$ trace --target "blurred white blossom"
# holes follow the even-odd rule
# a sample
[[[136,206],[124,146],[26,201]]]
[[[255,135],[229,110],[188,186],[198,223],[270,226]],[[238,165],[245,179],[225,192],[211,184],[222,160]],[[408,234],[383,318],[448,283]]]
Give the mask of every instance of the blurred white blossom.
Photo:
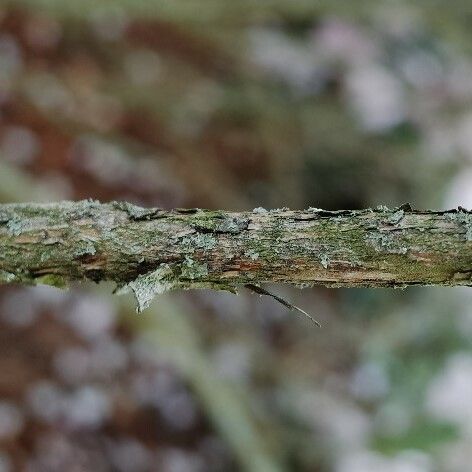
[[[348,73],[346,87],[348,100],[361,122],[362,127],[369,131],[378,132],[384,131],[404,121],[407,113],[405,97],[403,87],[400,81],[385,69],[376,65],[357,67]]]
[[[71,93],[63,82],[58,77],[46,72],[31,73],[27,76],[24,85],[24,91],[29,100],[36,106],[41,109],[48,112],[59,112],[73,116],[74,108],[74,101]]]
[[[42,381],[33,385],[27,392],[27,403],[33,415],[47,423],[53,423],[58,421],[64,408],[65,398],[59,387],[54,383],[46,381]]]
[[[382,366],[374,362],[366,362],[368,363],[361,364],[353,373],[350,384],[350,389],[353,395],[363,400],[375,400],[384,397],[389,392],[390,386],[389,379],[385,370]]]
[[[319,85],[317,79],[319,68],[315,60],[315,56],[312,50],[302,43],[291,39],[280,31],[265,29],[253,29],[249,35],[250,51],[252,60],[268,73],[279,79],[284,81],[296,91],[303,92],[316,91]]]
[[[445,79],[445,72],[443,67],[438,58],[434,55],[432,53],[421,50],[413,50],[403,58],[400,64],[401,71],[404,77],[412,86],[416,87],[420,90],[426,89],[435,86],[440,85]]]
[[[334,445],[345,450],[356,450],[365,444],[370,436],[372,425],[369,416],[353,404],[342,399],[340,396],[334,395],[330,392],[312,391],[302,391],[295,401],[298,414],[303,420],[315,430],[322,430],[327,439]]]
[[[350,65],[361,64],[374,60],[379,53],[379,49],[376,45],[372,38],[368,37],[359,26],[347,22],[333,17],[325,20],[320,26],[315,29],[312,39],[318,55],[320,55],[325,59],[331,61],[335,60],[342,61]]]
[[[104,421],[111,412],[111,405],[109,396],[99,388],[85,385],[72,393],[67,395],[64,404],[64,410],[62,414],[67,425],[74,429],[94,429],[101,426]]]
[[[464,155],[472,162],[472,113],[469,113],[462,117],[460,121],[456,127],[456,137],[458,150]]]
[[[71,392],[61,389],[58,385],[45,381],[37,384],[30,388],[27,396],[29,408],[34,416],[49,424],[63,424],[72,430],[81,429],[94,429],[101,426],[108,417],[111,412],[111,399],[103,390],[97,387],[89,385],[85,385]]]
[[[444,208],[450,209],[451,208],[456,208],[460,206],[468,209],[472,209],[472,166],[468,166],[460,173],[453,178],[448,187],[444,200]]]
[[[472,431],[472,355],[465,352],[461,352],[453,355],[448,359],[444,369],[434,378],[429,386],[426,397],[426,406],[431,415],[443,421],[453,422],[468,431]]]
[[[114,326],[116,319],[116,310],[115,306],[110,300],[105,297],[84,293],[73,301],[66,315],[66,321],[71,326],[82,336],[86,339],[92,340],[108,333]]]
[[[59,377],[65,382],[69,384],[75,385],[92,380],[101,381],[113,380],[118,373],[123,371],[127,367],[128,359],[128,354],[125,348],[118,341],[106,337],[102,337],[93,342],[91,346],[83,347],[69,347],[58,351],[55,356],[53,362],[55,370]]]
[[[230,379],[238,383],[247,381],[250,373],[250,352],[246,346],[242,344],[233,342],[227,342],[222,345],[218,346],[213,353],[213,361],[216,371],[221,378]]]

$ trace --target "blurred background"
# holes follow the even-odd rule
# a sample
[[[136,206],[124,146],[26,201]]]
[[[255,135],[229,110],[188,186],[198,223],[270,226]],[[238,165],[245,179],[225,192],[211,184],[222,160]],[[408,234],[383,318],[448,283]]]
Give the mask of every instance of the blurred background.
[[[472,207],[472,5],[458,0],[429,2],[266,0],[219,1],[99,0],[13,0],[0,2],[0,201],[5,202],[92,198],[107,201],[114,199],[163,208],[194,207],[240,210],[267,207],[353,209],[410,202],[416,208]],[[84,284],[64,292],[50,287],[0,287],[0,472],[110,471],[125,472],[287,471],[316,472],[464,472],[472,469],[472,289],[422,288],[399,290],[269,288],[310,312],[324,324],[322,330],[273,301],[243,291],[239,296],[202,291],[161,295],[143,315],[135,315],[132,297],[110,295],[113,287]]]

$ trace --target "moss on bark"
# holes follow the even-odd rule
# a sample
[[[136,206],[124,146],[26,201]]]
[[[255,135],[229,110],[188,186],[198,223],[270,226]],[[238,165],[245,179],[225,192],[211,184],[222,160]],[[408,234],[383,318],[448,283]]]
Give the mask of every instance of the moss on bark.
[[[0,204],[0,283],[43,283],[64,287],[69,281],[89,279],[97,282],[108,280],[142,295],[140,305],[145,307],[154,293],[172,289],[205,288],[226,289],[245,284],[276,282],[305,286],[317,285],[336,286],[399,287],[410,285],[472,285],[472,213],[462,208],[442,212],[412,210],[408,205],[392,210],[385,207],[355,211],[327,211],[316,209],[293,211],[287,209],[233,213],[195,209],[166,211],[156,208],[142,208],[123,202],[102,203],[87,201],[45,204]]]

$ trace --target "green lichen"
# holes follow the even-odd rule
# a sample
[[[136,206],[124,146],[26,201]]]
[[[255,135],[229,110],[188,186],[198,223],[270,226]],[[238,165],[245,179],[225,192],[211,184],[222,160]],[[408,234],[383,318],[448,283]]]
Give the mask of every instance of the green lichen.
[[[330,261],[329,256],[326,254],[322,254],[320,257],[320,261],[322,265],[325,269],[327,269]]]
[[[403,218],[405,213],[403,209],[399,209],[390,215],[386,220],[388,224],[395,225],[399,223]]]
[[[187,256],[186,255],[184,263],[181,266],[181,278],[187,280],[191,280],[200,279],[208,275],[208,267],[206,263],[200,263]]]
[[[34,283],[36,284],[47,285],[62,289],[67,288],[68,286],[67,282],[61,275],[55,274],[47,274],[42,276],[34,278]]]
[[[421,283],[470,285],[471,258],[469,249],[472,238],[472,213],[461,208],[447,212],[412,212],[404,206],[389,210],[385,207],[375,210],[351,211],[329,211],[311,208],[311,212],[289,212],[255,209],[254,213],[227,213],[222,211],[182,210],[167,212],[156,209],[143,209],[130,204],[100,204],[96,202],[85,201],[40,205],[0,205],[0,237],[4,243],[0,252],[0,282],[44,283],[56,286],[62,283],[53,277],[35,278],[35,273],[60,272],[69,280],[80,279],[130,281],[126,287],[139,299],[138,311],[142,310],[154,295],[173,288],[206,288],[221,289],[223,283],[236,284],[274,280],[287,283],[314,279],[315,283],[342,286],[390,286]],[[160,265],[156,271],[142,275],[137,274],[154,267],[161,261],[173,261],[170,266]],[[330,270],[330,281],[321,267]],[[344,277],[344,271],[348,271],[350,277]]]
[[[268,210],[262,207],[258,207],[253,209],[253,213],[258,214],[264,214],[268,213]]]
[[[451,221],[459,223],[465,230],[464,234],[466,241],[472,241],[472,213],[460,207],[458,211],[452,211],[446,214],[446,217]]]
[[[154,297],[158,295],[174,289],[178,286],[174,279],[174,274],[171,267],[167,264],[161,264],[158,269],[144,275],[140,275],[134,280],[130,282],[116,291],[117,294],[127,293],[132,290],[136,299],[137,305],[136,311],[140,313],[149,306]]]
[[[252,249],[250,249],[244,252],[245,256],[254,261],[259,259],[260,256],[258,252]]]
[[[7,225],[6,225],[9,232],[12,236],[18,236],[22,234],[24,232],[28,230],[32,229],[32,224],[31,220],[15,218],[8,220]]]
[[[369,244],[371,244],[375,251],[393,254],[402,254],[400,255],[407,254],[408,248],[403,245],[401,241],[396,240],[393,234],[387,233],[375,233],[371,234],[368,234],[366,239]]]
[[[249,221],[248,219],[236,216],[228,216],[225,212],[217,211],[200,211],[193,215],[190,223],[192,227],[202,232],[215,233],[239,234],[248,227]]]
[[[228,284],[197,280],[208,276],[208,269],[206,264],[202,264],[195,261],[189,257],[187,257],[180,267],[180,274],[178,267],[167,264],[161,264],[157,269],[146,274],[140,275],[134,280],[119,288],[114,292],[118,294],[133,293],[137,303],[136,311],[140,313],[147,308],[155,297],[166,292],[177,289],[204,288],[219,290],[228,290],[234,292],[235,288]]]
[[[145,208],[126,202],[122,201],[118,202],[116,201],[111,203],[114,208],[122,210],[128,213],[129,217],[134,220],[144,220],[151,219],[157,215],[162,210],[158,208]]]
[[[48,251],[43,251],[40,255],[40,259],[41,263],[43,263],[47,261],[51,258],[51,253]]]
[[[467,241],[472,241],[472,214],[470,213],[460,213],[459,212],[458,217],[462,224],[465,229],[465,237]]]
[[[78,218],[93,217],[97,212],[101,212],[103,205],[97,200],[91,199],[87,199],[76,202],[70,201],[61,202],[61,206],[64,208],[59,208],[57,215],[60,220],[66,215],[71,218],[75,219]]]
[[[0,270],[0,283],[10,283],[16,280],[16,275],[10,272],[4,271],[5,270]]]
[[[199,249],[204,251],[214,249],[217,244],[217,239],[214,235],[206,233],[199,233],[194,235],[184,237],[181,241],[182,248],[186,250],[195,250]]]
[[[92,241],[88,240],[83,240],[83,245],[76,250],[75,255],[78,257],[89,255],[91,256],[96,254],[97,250],[95,246]]]
[[[464,282],[464,285],[469,285],[472,280],[472,270],[469,271],[457,272],[456,271],[453,275],[453,280],[457,282],[457,281]]]

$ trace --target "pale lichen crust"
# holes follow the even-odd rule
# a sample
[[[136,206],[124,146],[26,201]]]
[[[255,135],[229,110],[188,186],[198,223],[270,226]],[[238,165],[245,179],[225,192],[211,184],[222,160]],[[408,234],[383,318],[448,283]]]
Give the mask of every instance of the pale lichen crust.
[[[5,270],[0,270],[0,283],[11,283],[15,281],[16,277],[16,275],[10,272],[4,271]]]
[[[143,275],[139,275],[136,279],[130,282],[117,290],[115,293],[120,294],[128,293],[132,291],[136,299],[137,306],[135,310],[139,313],[148,308],[152,301],[156,296],[177,288],[176,285],[173,281],[173,272],[168,264],[163,264],[153,271]]]

